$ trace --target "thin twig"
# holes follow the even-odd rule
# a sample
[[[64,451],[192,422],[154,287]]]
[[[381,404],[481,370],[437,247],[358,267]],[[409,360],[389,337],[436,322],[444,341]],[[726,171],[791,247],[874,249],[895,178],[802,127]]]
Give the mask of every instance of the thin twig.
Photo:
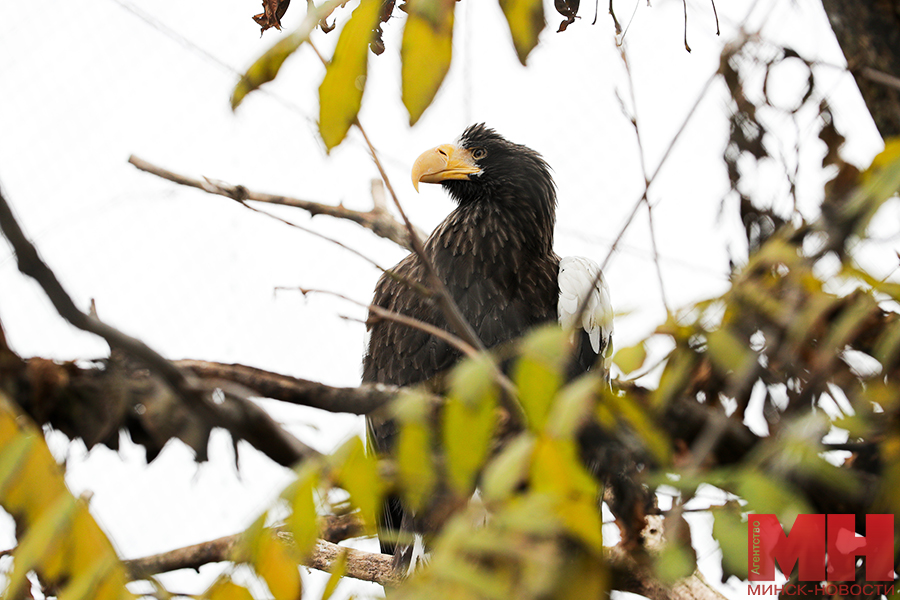
[[[874,69],[870,67],[866,67],[861,70],[861,75],[865,78],[876,83],[878,83],[894,89],[900,91],[900,77]]]
[[[313,216],[322,215],[354,222],[370,230],[377,235],[410,249],[407,231],[404,225],[396,220],[384,207],[375,203],[371,211],[359,211],[348,209],[341,205],[335,206],[293,197],[256,192],[239,185],[233,185],[207,179],[201,180],[172,172],[133,155],[128,159],[130,163],[140,170],[178,184],[199,189],[208,193],[227,197],[240,202],[250,201],[287,206],[304,210]]]
[[[684,14],[684,44],[686,51],[690,53],[692,51],[688,43],[687,34],[688,17],[687,10],[687,0],[683,0]]]
[[[660,171],[667,161],[670,155],[672,150],[685,130],[687,125],[696,111],[710,86],[717,78],[718,72],[711,75],[702,88],[696,100],[689,111],[675,135],[670,142],[654,172],[647,179],[647,189],[654,182]],[[625,233],[630,226],[637,211],[643,201],[643,195],[635,204],[631,213],[621,228],[614,241],[607,256],[601,265],[601,270],[606,267],[608,263]]]
[[[637,115],[637,107],[634,82],[625,50],[623,49],[621,54],[628,80],[629,90],[632,106],[632,115],[631,122],[635,132],[641,169],[645,182],[644,191],[641,200],[647,208],[649,227],[654,263],[656,269],[662,302],[667,314],[672,313],[667,300],[660,263],[651,205],[648,198],[650,182],[647,171],[645,155],[640,128]]]
[[[386,211],[382,200],[380,205],[376,190],[373,184],[373,209],[368,212],[361,212],[299,199],[253,192],[241,186],[236,186],[206,178],[199,180],[164,169],[132,155],[128,161],[138,169],[158,176],[172,182],[230,198],[245,208],[275,220],[342,248],[367,262],[393,279],[410,287],[423,296],[429,297],[433,294],[418,282],[410,280],[381,265],[370,257],[334,238],[248,204],[249,201],[262,202],[300,208],[313,215],[322,214],[355,222],[379,235],[409,249],[407,230]]]
[[[380,319],[387,320],[416,329],[438,338],[468,357],[473,358],[479,355],[479,351],[460,338],[438,327],[415,318],[389,310],[377,305],[360,302],[340,293],[326,290],[302,288],[291,288],[279,287],[280,290],[295,289],[305,295],[310,293],[330,295],[352,303],[365,308]]]
[[[616,17],[613,5],[613,0],[609,0],[609,13],[613,20],[615,28],[616,35],[620,35],[622,33],[622,29],[619,22]],[[596,13],[596,7],[595,10],[595,23],[597,18]]]
[[[721,35],[720,30],[719,22],[715,0],[711,0],[713,10],[716,24],[716,35],[719,36]]]

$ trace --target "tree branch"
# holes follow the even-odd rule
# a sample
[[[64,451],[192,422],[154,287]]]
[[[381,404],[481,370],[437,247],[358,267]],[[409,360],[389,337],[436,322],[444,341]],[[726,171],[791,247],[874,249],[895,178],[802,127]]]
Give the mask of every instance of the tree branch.
[[[368,211],[359,211],[348,209],[341,205],[335,206],[297,198],[251,191],[242,186],[206,179],[200,180],[170,171],[132,155],[128,162],[140,170],[178,184],[199,189],[208,193],[227,197],[240,202],[252,201],[287,206],[304,210],[313,216],[324,215],[354,222],[370,230],[377,235],[412,250],[406,226],[394,218],[378,200],[373,198],[373,208]]]
[[[197,569],[206,564],[232,560],[235,547],[240,540],[242,534],[235,534],[145,557],[123,561],[134,580],[142,579],[158,574],[183,569]],[[314,568],[324,568],[316,565],[330,565],[336,555],[332,551],[331,546],[336,546],[339,541],[363,535],[363,527],[356,514],[349,513],[338,515],[326,515],[320,518],[320,545],[310,558],[310,566]],[[281,535],[287,531],[281,527],[276,529]]]
[[[180,367],[187,369],[204,379],[210,378],[230,381],[247,387],[264,397],[332,412],[364,415],[372,413],[397,397],[401,390],[395,387],[378,384],[368,384],[355,388],[332,387],[318,382],[287,376],[240,364],[227,364],[196,360],[182,360],[175,363]]]
[[[614,575],[614,589],[643,595],[653,600],[725,600],[723,596],[717,591],[698,573],[678,582],[670,587],[657,580],[646,568],[641,566],[620,547],[608,548],[607,559]],[[134,579],[146,578],[157,574],[183,569],[197,569],[204,564],[234,560],[233,552],[240,540],[242,534],[236,534],[150,556],[123,561]],[[399,582],[392,556],[344,547],[326,539],[319,539],[312,551],[302,563],[309,568],[325,571],[330,571],[336,559],[343,553],[347,554],[346,576],[383,585]],[[335,531],[349,532],[353,537],[362,531],[354,514],[336,516],[332,515],[325,517],[322,522],[323,537],[338,541],[347,537],[328,535]],[[290,534],[278,527],[279,534],[289,538]]]
[[[15,218],[7,201],[0,189],[0,229],[15,250],[19,270],[37,281],[43,289],[60,315],[76,327],[104,338],[112,349],[120,350],[144,364],[160,377],[190,409],[209,420],[212,425],[226,428],[235,436],[245,440],[280,464],[289,466],[305,458],[320,454],[290,434],[244,396],[233,392],[228,395],[230,403],[220,406],[211,401],[209,388],[192,375],[183,371],[144,343],[104,323],[97,318],[78,309],[53,272],[41,258],[36,248],[27,238]]]

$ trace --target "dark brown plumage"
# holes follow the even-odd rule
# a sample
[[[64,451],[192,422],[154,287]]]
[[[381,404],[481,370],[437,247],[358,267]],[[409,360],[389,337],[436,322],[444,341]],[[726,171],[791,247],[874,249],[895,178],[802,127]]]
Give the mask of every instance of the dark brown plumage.
[[[467,128],[456,145],[440,146],[422,155],[414,168],[413,182],[440,183],[458,205],[424,243],[426,253],[460,310],[486,348],[517,338],[536,325],[557,321],[557,307],[560,297],[559,258],[553,251],[553,233],[555,222],[556,192],[548,164],[534,150],[510,142],[481,123]],[[424,381],[453,366],[460,357],[456,350],[431,335],[398,323],[374,318],[370,320],[370,338],[363,365],[363,382],[405,386]],[[373,304],[446,329],[448,324],[439,306],[407,285],[385,273],[376,285]],[[370,439],[377,452],[391,449],[396,431],[392,422],[368,420]],[[426,283],[426,271],[419,256],[410,254],[391,270],[402,279]],[[397,498],[388,501],[382,527],[397,530],[405,514]],[[596,361],[597,354],[583,333],[581,372]],[[393,553],[392,544],[382,543],[382,552]],[[602,353],[608,341],[608,336],[603,339]]]
[[[425,243],[425,251],[462,313],[487,348],[514,338],[537,324],[556,319],[558,257],[552,252],[556,197],[548,166],[535,151],[507,141],[490,129],[478,125],[467,128],[458,145],[464,149],[482,148],[487,154],[476,162],[483,172],[467,180],[448,180],[441,183],[459,205],[435,230]],[[445,343],[423,332],[392,322],[378,321],[370,329],[370,341],[364,361],[363,381],[405,386],[427,379],[456,363],[460,354]],[[373,303],[446,329],[447,323],[441,310],[434,302],[385,274],[376,285]],[[425,268],[417,255],[411,254],[392,269],[398,276],[412,281],[426,282]]]

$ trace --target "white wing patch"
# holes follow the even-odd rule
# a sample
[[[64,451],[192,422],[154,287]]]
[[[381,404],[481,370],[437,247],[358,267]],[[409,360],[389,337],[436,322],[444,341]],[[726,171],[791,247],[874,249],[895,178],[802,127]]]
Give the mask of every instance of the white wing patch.
[[[559,284],[560,294],[558,306],[559,323],[565,330],[575,330],[579,325],[587,332],[594,352],[599,355],[602,351],[608,359],[612,347],[610,342],[613,331],[613,311],[608,287],[597,263],[585,257],[565,257],[560,260],[559,269]],[[579,309],[585,300],[587,304],[580,323],[576,323]]]

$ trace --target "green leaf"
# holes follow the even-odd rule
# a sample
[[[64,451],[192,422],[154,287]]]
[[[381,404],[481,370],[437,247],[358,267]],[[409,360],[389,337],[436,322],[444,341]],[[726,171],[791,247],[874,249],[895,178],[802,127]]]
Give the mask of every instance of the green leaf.
[[[563,388],[558,394],[547,419],[545,431],[553,437],[562,438],[572,438],[589,417],[591,410],[603,388],[608,388],[608,383],[596,374],[588,374],[577,379]]]
[[[319,6],[309,10],[305,19],[294,32],[280,40],[255,61],[241,77],[232,93],[231,102],[232,110],[236,109],[248,94],[268,82],[274,80],[286,59],[308,40],[310,35],[320,21],[326,17],[346,0],[328,0]]]
[[[487,456],[496,421],[495,409],[497,400],[497,393],[492,374],[492,365],[484,359],[463,361],[454,371],[452,391],[443,413],[443,446],[445,451],[449,480],[452,486],[462,493],[468,493],[474,488],[475,478]]]
[[[686,348],[676,348],[670,355],[657,388],[651,395],[653,407],[660,410],[665,407],[680,394],[684,393],[684,389],[689,380],[696,358],[694,353]]]
[[[607,391],[601,397],[601,401],[597,416],[602,418],[603,414],[613,415],[615,422],[626,421],[639,436],[647,449],[651,451],[660,464],[668,464],[671,459],[671,445],[667,434],[656,422],[648,412],[649,408],[644,408],[633,396]]]
[[[319,125],[320,134],[329,151],[342,142],[356,118],[361,106],[367,72],[368,47],[379,18],[382,0],[361,0],[360,4],[355,10],[341,32],[334,54],[319,89],[319,102],[320,106]]]
[[[541,0],[500,0],[500,5],[507,20],[519,60],[524,66],[530,52],[537,44],[539,35],[545,25],[543,9],[543,4]]]
[[[726,326],[711,332],[707,335],[708,355],[713,363],[723,375],[731,372],[738,381],[742,380],[745,373],[754,367],[756,360],[755,354]]]
[[[513,495],[526,479],[536,439],[528,432],[520,434],[510,442],[505,445],[503,449],[486,467],[483,475],[481,489],[486,501],[496,501],[503,500]]]
[[[521,356],[515,367],[514,376],[520,399],[529,427],[537,432],[543,428],[555,396],[563,381],[562,370],[566,356],[567,345],[565,332],[560,327],[552,326],[540,328],[526,338],[522,345]]]
[[[401,46],[401,58],[402,100],[410,116],[410,125],[415,124],[433,100],[450,67],[452,55],[452,40],[455,0],[410,0],[404,7],[408,14]]]
[[[627,374],[638,370],[643,365],[647,356],[646,347],[642,341],[636,345],[618,350],[613,357],[613,361],[623,373]]]
[[[400,430],[395,450],[401,489],[405,499],[413,509],[421,508],[437,482],[433,458],[433,444],[430,420],[433,410],[431,399],[419,389],[405,389],[391,407],[392,416],[398,424]]]
[[[337,478],[341,485],[350,495],[350,502],[360,510],[360,516],[368,531],[373,533],[376,528],[378,511],[380,511],[383,491],[383,484],[377,471],[377,461],[374,455],[366,454],[364,442],[358,437],[353,437],[344,444],[334,455],[338,463]]]
[[[723,568],[726,578],[730,575],[734,575],[740,578],[746,578],[748,573],[748,522],[742,522],[740,507],[731,503],[721,508],[712,508],[711,511],[714,518],[713,527],[713,536],[718,542],[723,554]]]
[[[788,483],[770,475],[749,468],[738,471],[733,488],[734,493],[747,501],[747,506],[743,507],[745,511],[761,514],[775,514],[781,523],[792,523],[799,514],[813,513],[812,509]]]
[[[681,544],[669,542],[665,544],[656,559],[656,573],[659,578],[665,582],[672,583],[683,579],[691,575],[696,568],[696,557],[692,549],[686,548]]]

